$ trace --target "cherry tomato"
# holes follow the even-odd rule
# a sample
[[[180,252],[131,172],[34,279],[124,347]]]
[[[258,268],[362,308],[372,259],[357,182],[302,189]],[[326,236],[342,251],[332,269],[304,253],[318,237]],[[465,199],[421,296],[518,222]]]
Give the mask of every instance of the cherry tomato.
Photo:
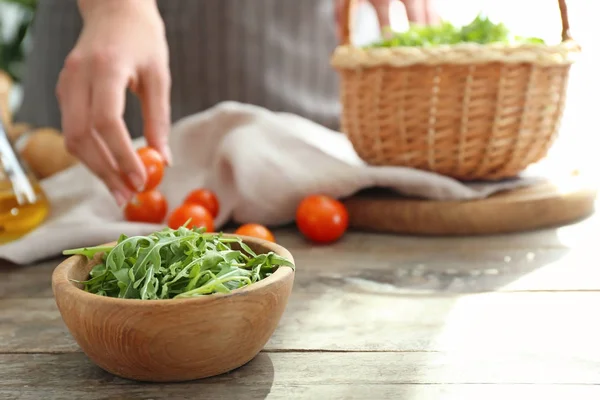
[[[150,147],[142,147],[137,150],[137,153],[141,160],[144,166],[147,177],[146,178],[146,185],[138,190],[141,192],[149,191],[154,189],[161,183],[164,173],[164,160],[158,151]],[[139,188],[135,188],[129,181],[129,185],[132,190],[137,191]]]
[[[205,228],[207,232],[214,232],[214,221],[212,216],[206,208],[200,205],[194,204],[183,204],[171,212],[168,221],[168,226],[172,229],[177,229],[185,224],[189,220],[190,220],[186,227],[190,228],[194,227],[199,228]]]
[[[128,202],[124,210],[124,213],[126,220],[133,222],[160,223],[164,221],[168,208],[168,204],[162,193],[157,190],[144,192],[135,194],[133,198]]]
[[[346,207],[338,200],[322,195],[313,195],[305,198],[299,205],[296,212],[296,223],[301,233],[306,237],[316,243],[329,243],[337,240],[346,232],[348,225],[348,213]]]
[[[275,242],[275,237],[269,229],[264,226],[259,224],[250,223],[246,224],[240,226],[235,232],[236,235],[248,236],[258,238],[268,241]]]
[[[185,204],[197,204],[205,207],[211,214],[215,218],[217,217],[219,210],[219,202],[217,197],[211,190],[201,188],[191,191],[187,196],[184,201]]]

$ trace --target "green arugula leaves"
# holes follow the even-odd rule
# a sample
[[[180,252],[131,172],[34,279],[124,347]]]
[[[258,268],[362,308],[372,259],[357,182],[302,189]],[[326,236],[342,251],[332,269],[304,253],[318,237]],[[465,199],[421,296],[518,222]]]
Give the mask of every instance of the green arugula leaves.
[[[544,40],[537,38],[527,38],[516,36],[512,37],[505,25],[501,23],[495,24],[489,18],[479,15],[471,23],[459,28],[454,26],[448,22],[443,22],[438,25],[430,26],[412,25],[407,31],[401,32],[393,32],[391,37],[370,45],[366,47],[390,47],[411,46],[415,47],[420,46],[426,47],[438,45],[449,45],[468,42],[481,44],[498,43],[533,43],[544,44]]]
[[[128,237],[122,234],[115,246],[101,246],[67,250],[62,253],[66,255],[83,255],[90,259],[99,253],[103,253],[102,262],[92,268],[88,281],[81,282],[87,292],[110,297],[147,300],[180,298],[200,296],[215,293],[227,293],[261,280],[272,274],[280,266],[296,268],[289,260],[272,252],[258,255],[238,238],[206,233],[202,229],[182,227],[176,230],[167,228],[146,236],[136,236]],[[235,243],[240,250],[231,247]]]

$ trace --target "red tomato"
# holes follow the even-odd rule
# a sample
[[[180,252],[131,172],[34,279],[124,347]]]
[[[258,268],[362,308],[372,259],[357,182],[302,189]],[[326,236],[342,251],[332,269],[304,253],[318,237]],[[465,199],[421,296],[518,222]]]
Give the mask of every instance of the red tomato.
[[[146,185],[138,191],[142,192],[149,191],[154,189],[161,183],[164,173],[164,160],[158,151],[150,147],[142,147],[137,150],[137,153],[141,160],[144,166],[146,174]],[[132,186],[130,181],[129,185],[132,190],[136,191],[139,189]]]
[[[218,199],[214,193],[210,190],[200,188],[202,189],[197,189],[190,192],[183,202],[186,204],[197,204],[205,207],[211,214],[215,218],[217,217],[219,210],[219,203]]]
[[[321,243],[329,243],[337,240],[346,232],[348,225],[348,213],[344,205],[338,200],[322,195],[313,195],[305,198],[299,205],[296,212],[296,223],[301,233],[306,237],[314,242]]]
[[[245,224],[239,227],[235,232],[236,235],[248,236],[258,238],[269,241],[275,242],[275,237],[269,229],[264,226],[259,224],[249,223],[250,224]]]
[[[166,200],[162,193],[157,190],[144,192],[135,194],[133,198],[128,203],[124,210],[125,219],[132,222],[162,223],[167,213],[168,205]]]
[[[177,229],[185,224],[190,219],[187,228],[197,227],[195,228],[205,228],[207,232],[214,232],[214,221],[212,216],[208,210],[204,207],[196,204],[184,204],[172,211],[168,221],[168,226],[172,229]]]

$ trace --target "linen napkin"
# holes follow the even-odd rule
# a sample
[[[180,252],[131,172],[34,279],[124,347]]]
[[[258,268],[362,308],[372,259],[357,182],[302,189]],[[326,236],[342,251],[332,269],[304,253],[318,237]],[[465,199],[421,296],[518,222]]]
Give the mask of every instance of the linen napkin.
[[[338,198],[349,196],[362,189],[372,187],[387,187],[406,195],[438,200],[466,200],[483,198],[502,190],[530,185],[539,180],[535,176],[493,183],[466,184],[437,174],[401,167],[373,167],[361,162],[346,136],[295,115],[272,112],[259,107],[232,102],[224,102],[208,110],[183,118],[173,126],[169,139],[173,155],[173,165],[167,170],[159,189],[166,195],[170,211],[180,204],[190,190],[201,187],[211,188],[219,198],[221,209],[214,226],[218,229],[231,218],[238,223],[253,222],[274,226],[293,222],[296,205],[307,195],[318,193]],[[61,254],[64,249],[91,246],[115,240],[121,235],[145,235],[165,225],[123,222],[122,213],[103,184],[82,165],[77,165],[41,182],[52,206],[52,211],[45,223],[19,240],[0,246],[0,258],[19,264],[26,264]],[[135,140],[136,147],[144,145],[144,140]]]

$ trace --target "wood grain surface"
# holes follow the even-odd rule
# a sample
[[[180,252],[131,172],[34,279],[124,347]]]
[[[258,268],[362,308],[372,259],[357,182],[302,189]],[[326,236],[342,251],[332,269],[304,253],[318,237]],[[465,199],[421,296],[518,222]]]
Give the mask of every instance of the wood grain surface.
[[[592,313],[600,307],[600,264],[597,260],[598,219],[597,215],[572,225],[524,233],[461,237],[413,237],[354,232],[332,246],[311,246],[292,227],[275,231],[279,242],[292,252],[297,266],[294,288],[281,322],[263,351],[248,364],[226,375],[180,384],[141,384],[115,377],[96,367],[81,351],[63,323],[50,292],[50,274],[61,258],[26,267],[0,265],[0,399],[141,399],[198,398],[198,392],[211,399],[461,399],[552,398],[597,399],[600,395],[600,332]]]
[[[597,189],[596,185],[579,176],[568,176],[551,182],[546,182],[525,188],[501,192],[482,200],[462,201],[434,201],[403,198],[399,195],[384,191],[365,191],[344,201],[350,214],[350,225],[356,229],[378,232],[387,232],[424,235],[468,235],[519,232],[568,224],[589,216],[593,213]]]
[[[600,394],[600,387],[596,385],[597,377],[587,364],[578,360],[506,356],[501,358],[494,354],[482,354],[465,358],[455,355],[424,353],[273,353],[263,352],[244,367],[225,375],[190,383],[152,385],[135,383],[112,376],[94,367],[82,354],[0,355],[0,365],[12,365],[2,376],[4,384],[0,389],[0,398],[39,399],[198,399],[340,399],[399,399],[504,400],[509,398],[554,399],[574,398],[578,400],[597,399]],[[80,371],[65,385],[65,378],[75,370]]]

